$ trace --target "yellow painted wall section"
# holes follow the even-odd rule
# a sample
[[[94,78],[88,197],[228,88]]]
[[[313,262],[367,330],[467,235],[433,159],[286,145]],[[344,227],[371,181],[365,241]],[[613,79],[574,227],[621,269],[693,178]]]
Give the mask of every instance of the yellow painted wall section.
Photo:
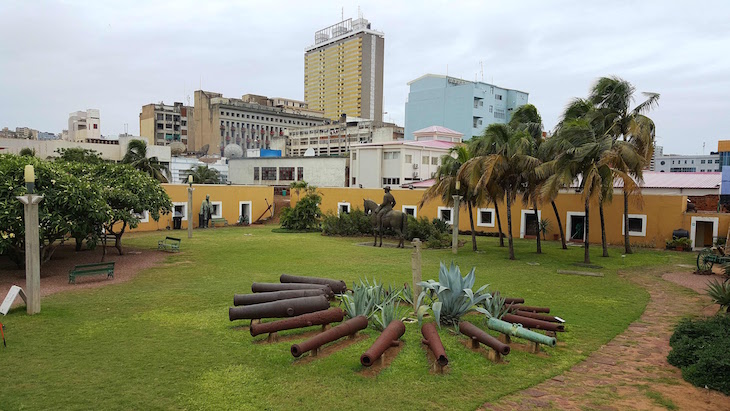
[[[201,205],[206,195],[210,195],[210,199],[212,203],[220,201],[222,208],[222,217],[226,219],[230,225],[236,224],[240,214],[240,201],[251,201],[251,218],[254,222],[267,208],[267,204],[273,204],[273,187],[261,186],[215,185],[201,185],[193,184],[193,227],[198,228],[198,216]],[[173,203],[187,203],[188,199],[187,185],[181,184],[161,184],[170,197]],[[173,227],[172,214],[160,216],[159,222],[149,218],[149,222],[142,223],[133,231],[146,231],[163,230],[168,226]],[[183,230],[187,229],[187,221],[183,220],[181,226]]]
[[[719,141],[718,142],[718,152],[730,152],[730,140],[721,140]]]
[[[645,236],[630,235],[631,244],[663,248],[666,240],[671,239],[673,230],[682,228],[691,232],[692,217],[709,218],[718,218],[718,236],[724,238],[727,234],[730,223],[730,214],[702,213],[685,213],[686,196],[672,195],[648,195],[644,194],[640,205],[635,199],[629,199],[629,215],[646,215]],[[384,193],[382,189],[351,188],[319,188],[318,191],[323,194],[321,208],[323,212],[337,213],[338,203],[350,203],[352,209],[363,209],[363,199],[368,198],[380,204]],[[615,196],[612,202],[604,205],[604,217],[606,228],[607,243],[617,245],[623,244],[623,198],[620,194]],[[567,212],[584,213],[585,205],[582,195],[578,193],[561,193],[555,201],[563,228],[567,235]],[[392,189],[397,204],[396,209],[400,211],[403,205],[418,206],[423,194],[423,190],[410,190]],[[600,215],[597,202],[592,200],[589,212],[589,238],[591,243],[601,243]],[[560,233],[551,203],[538,204],[541,219],[549,220],[548,240]],[[521,227],[523,210],[528,210],[518,198],[511,210],[513,237],[520,238],[520,232],[526,229]],[[417,217],[437,218],[439,207],[446,206],[439,201],[431,201],[417,208]],[[459,226],[460,230],[470,230],[469,216],[466,209],[462,207],[460,211]],[[494,227],[478,227],[477,209],[472,211],[476,231],[497,233],[496,217]],[[503,232],[507,232],[506,204],[502,201],[499,205],[499,211]],[[291,207],[295,206],[297,199],[296,193],[291,193]],[[488,204],[483,208],[494,208],[494,204]]]

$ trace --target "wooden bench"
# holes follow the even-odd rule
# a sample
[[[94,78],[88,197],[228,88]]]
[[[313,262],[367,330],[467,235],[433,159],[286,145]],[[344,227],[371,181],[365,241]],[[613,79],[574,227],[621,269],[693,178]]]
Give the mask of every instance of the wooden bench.
[[[168,251],[175,252],[180,252],[180,247],[181,239],[167,236],[164,240],[158,241],[158,250]]]
[[[74,266],[74,268],[69,271],[69,283],[75,283],[75,277],[78,276],[106,274],[108,278],[114,278],[114,270],[115,262],[107,262],[105,263],[83,264]]]
[[[226,219],[224,218],[211,218],[210,221],[211,227],[215,227],[215,225],[219,223],[223,225],[224,226],[228,226],[228,223]]]

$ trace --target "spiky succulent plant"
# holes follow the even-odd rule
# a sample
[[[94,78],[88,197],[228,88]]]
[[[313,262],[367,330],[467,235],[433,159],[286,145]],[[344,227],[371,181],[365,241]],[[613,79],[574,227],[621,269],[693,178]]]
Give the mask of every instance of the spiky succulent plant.
[[[726,309],[726,312],[730,313],[730,279],[727,279],[722,282],[717,281],[719,280],[714,280],[708,283],[707,295],[712,299],[714,303],[719,304],[721,307]]]
[[[439,273],[439,281],[429,280],[418,284],[424,289],[418,297],[417,306],[417,314],[420,321],[430,307],[438,325],[457,325],[461,317],[475,307],[492,298],[488,291],[488,285],[481,286],[475,293],[472,289],[475,281],[475,267],[466,276],[462,278],[459,267],[452,261],[451,265],[447,267],[441,262]],[[426,304],[422,305],[425,300]]]

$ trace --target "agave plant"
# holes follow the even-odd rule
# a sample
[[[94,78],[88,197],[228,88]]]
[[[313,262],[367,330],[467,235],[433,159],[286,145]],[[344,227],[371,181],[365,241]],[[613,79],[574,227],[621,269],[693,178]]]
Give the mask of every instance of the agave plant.
[[[492,296],[493,297],[486,300],[482,303],[482,306],[476,307],[476,310],[484,314],[489,318],[501,319],[509,310],[512,304],[508,306],[505,304],[506,298],[502,297],[499,292],[495,292]]]
[[[401,320],[406,317],[407,311],[410,307],[404,307],[399,304],[400,296],[401,292],[399,291],[388,297],[382,304],[378,304],[376,310],[374,317],[375,321],[375,327],[382,331],[394,320]]]
[[[453,261],[448,269],[443,263],[440,264],[439,281],[429,280],[418,284],[424,289],[420,294],[417,301],[417,312],[419,324],[423,316],[430,307],[438,325],[457,325],[460,318],[474,307],[490,299],[491,295],[487,291],[488,285],[481,286],[476,292],[472,291],[475,280],[475,267],[463,278],[459,268]],[[431,304],[421,305],[425,298]]]
[[[714,281],[708,283],[707,295],[710,296],[714,303],[719,304],[721,308],[726,308],[726,312],[730,314],[730,279],[725,279],[722,283],[717,280],[712,280]]]
[[[413,288],[409,287],[407,283],[404,283],[404,287],[400,294],[400,296],[401,300],[411,306],[413,305]]]
[[[372,284],[366,279],[354,284],[352,290],[342,294],[339,298],[343,304],[345,312],[350,319],[363,314],[369,318],[375,313],[379,306],[382,306],[391,301],[399,298],[400,293],[395,291],[391,285],[386,289],[383,284],[374,279]]]

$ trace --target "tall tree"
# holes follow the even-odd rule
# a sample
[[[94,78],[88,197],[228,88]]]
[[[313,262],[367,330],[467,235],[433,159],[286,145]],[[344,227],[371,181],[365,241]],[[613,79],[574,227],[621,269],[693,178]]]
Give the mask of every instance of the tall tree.
[[[421,201],[420,206],[429,201],[439,198],[445,205],[454,207],[453,196],[457,194],[464,197],[463,205],[467,209],[469,216],[473,251],[477,251],[476,237],[473,216],[473,208],[483,204],[484,200],[484,195],[483,190],[479,190],[472,184],[472,180],[466,176],[458,177],[459,171],[462,165],[472,158],[472,154],[468,145],[458,145],[449,150],[449,154],[442,156],[441,163],[434,177],[436,181],[434,185],[430,187],[425,191]],[[457,191],[456,187],[457,180],[460,186]],[[453,228],[458,230],[458,226]]]
[[[539,160],[530,155],[532,140],[529,134],[525,131],[516,130],[507,124],[492,124],[484,131],[483,140],[479,144],[485,147],[485,151],[491,154],[476,157],[466,162],[459,172],[459,178],[477,175],[475,169],[484,171],[474,185],[478,189],[488,191],[490,186],[497,186],[505,196],[507,215],[509,258],[515,260],[512,228],[511,207],[518,193],[522,180],[522,172],[527,169],[537,167]]]
[[[655,130],[654,123],[645,114],[658,105],[658,101],[661,96],[657,93],[642,93],[646,99],[631,109],[636,89],[631,83],[616,76],[599,78],[592,88],[588,100],[598,108],[608,121],[607,133],[615,140],[624,143],[615,145],[616,154],[614,167],[631,176],[637,181],[641,181],[643,177],[643,170],[652,158],[655,140]],[[623,192],[624,206],[624,239],[625,253],[630,254],[632,250],[629,242],[628,215],[629,192],[625,183]]]
[[[122,163],[129,164],[134,168],[147,174],[162,183],[167,183],[170,175],[168,168],[160,162],[157,157],[147,157],[147,143],[143,140],[131,140],[128,145],[126,153],[122,160]]]

